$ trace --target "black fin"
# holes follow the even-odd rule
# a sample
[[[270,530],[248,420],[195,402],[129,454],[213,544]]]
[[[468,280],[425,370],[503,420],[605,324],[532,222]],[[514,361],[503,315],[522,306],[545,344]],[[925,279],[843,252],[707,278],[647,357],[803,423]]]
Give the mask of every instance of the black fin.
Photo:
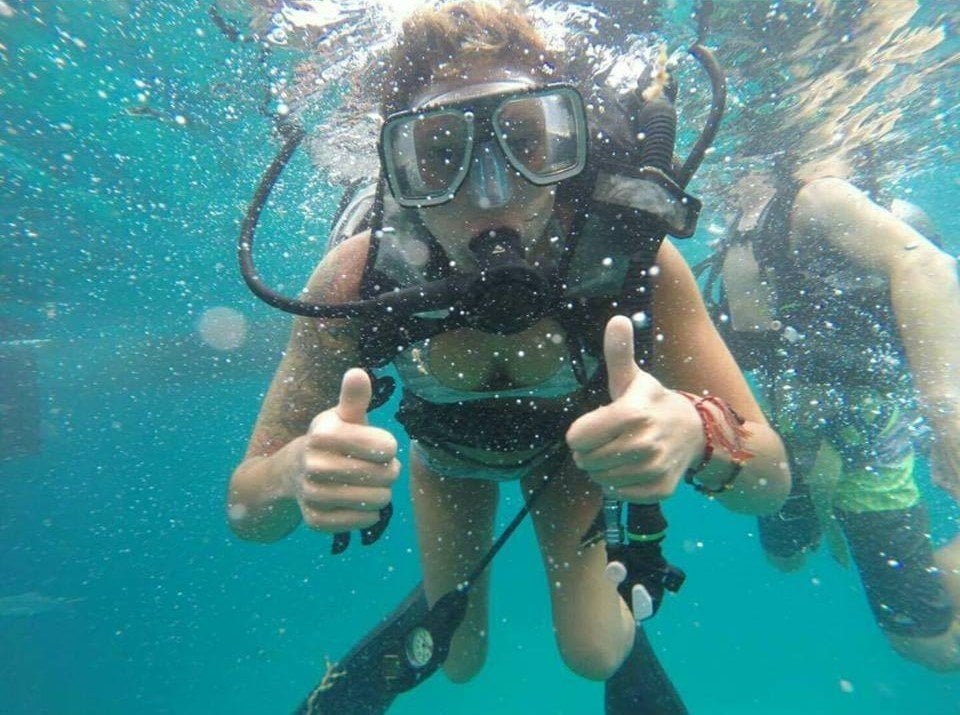
[[[342,659],[331,664],[328,672],[296,710],[294,715],[383,715],[401,690],[393,685],[389,659],[410,629],[425,618],[428,608],[422,585],[418,584],[396,609],[387,616]]]
[[[637,628],[633,649],[618,671],[605,683],[605,715],[688,715],[687,709],[662,666],[659,662],[642,628]]]

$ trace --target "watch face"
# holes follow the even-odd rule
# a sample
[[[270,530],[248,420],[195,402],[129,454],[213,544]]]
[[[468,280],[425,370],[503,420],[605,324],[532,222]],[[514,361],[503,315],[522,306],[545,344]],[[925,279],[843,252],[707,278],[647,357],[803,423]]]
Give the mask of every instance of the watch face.
[[[406,655],[409,662],[413,667],[421,668],[427,665],[430,661],[432,657],[434,649],[434,645],[432,636],[426,628],[420,627],[415,627],[408,635],[406,641]]]

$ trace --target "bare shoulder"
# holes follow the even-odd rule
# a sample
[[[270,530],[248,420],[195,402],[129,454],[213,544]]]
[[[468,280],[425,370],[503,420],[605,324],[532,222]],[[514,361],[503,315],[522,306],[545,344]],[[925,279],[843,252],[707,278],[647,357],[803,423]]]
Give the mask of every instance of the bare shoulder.
[[[661,244],[656,259],[657,263],[661,268],[661,270],[666,269],[673,271],[682,271],[688,269],[686,261],[673,243],[668,239],[664,239]]]
[[[307,283],[306,292],[309,300],[336,303],[358,299],[360,292],[360,287],[370,247],[370,232],[366,231],[343,241],[332,249],[315,269]]]
[[[656,265],[658,269],[653,281],[653,313],[655,321],[656,341],[655,345],[656,365],[672,364],[676,359],[685,359],[693,349],[700,350],[714,333],[713,327],[701,297],[693,274],[682,255],[669,240],[664,240],[658,253]]]
[[[705,316],[706,312],[692,271],[681,253],[669,240],[663,240],[656,259],[657,273],[654,280],[654,307],[658,320],[665,316],[685,316],[701,313]]]

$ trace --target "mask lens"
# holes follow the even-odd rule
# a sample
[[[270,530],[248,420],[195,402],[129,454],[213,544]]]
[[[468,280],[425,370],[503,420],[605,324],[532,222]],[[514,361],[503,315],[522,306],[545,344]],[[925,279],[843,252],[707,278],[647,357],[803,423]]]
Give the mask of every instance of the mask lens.
[[[428,205],[445,201],[459,187],[469,167],[469,152],[473,139],[472,121],[463,112],[441,111],[398,117],[384,125],[383,141],[385,166],[394,194],[403,205]]]
[[[573,90],[557,89],[551,91],[506,99],[494,115],[494,128],[501,145],[511,164],[531,182],[542,185],[557,182],[577,174],[584,168],[586,160],[585,118],[580,97]]]

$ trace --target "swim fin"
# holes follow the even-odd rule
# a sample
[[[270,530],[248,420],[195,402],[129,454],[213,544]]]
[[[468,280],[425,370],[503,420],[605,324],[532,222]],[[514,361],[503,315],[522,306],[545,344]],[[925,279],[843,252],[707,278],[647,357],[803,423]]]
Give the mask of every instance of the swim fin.
[[[642,628],[637,627],[634,646],[631,652],[620,668],[605,684],[605,715],[687,715],[688,711],[655,654]]]
[[[296,715],[379,715],[385,713],[396,697],[407,688],[400,685],[397,678],[398,664],[396,660],[405,647],[404,639],[413,627],[424,620],[429,611],[422,584],[418,584],[393,612],[388,615],[341,660],[331,666],[326,675],[295,711]]]
[[[297,709],[294,715],[384,715],[399,694],[407,689],[396,676],[398,652],[404,647],[403,640],[415,625],[424,621],[429,611],[422,584],[418,584],[403,602],[341,660],[336,663]],[[605,715],[687,715],[687,710],[652,649],[642,628],[638,628],[633,649],[619,670],[605,684]]]

